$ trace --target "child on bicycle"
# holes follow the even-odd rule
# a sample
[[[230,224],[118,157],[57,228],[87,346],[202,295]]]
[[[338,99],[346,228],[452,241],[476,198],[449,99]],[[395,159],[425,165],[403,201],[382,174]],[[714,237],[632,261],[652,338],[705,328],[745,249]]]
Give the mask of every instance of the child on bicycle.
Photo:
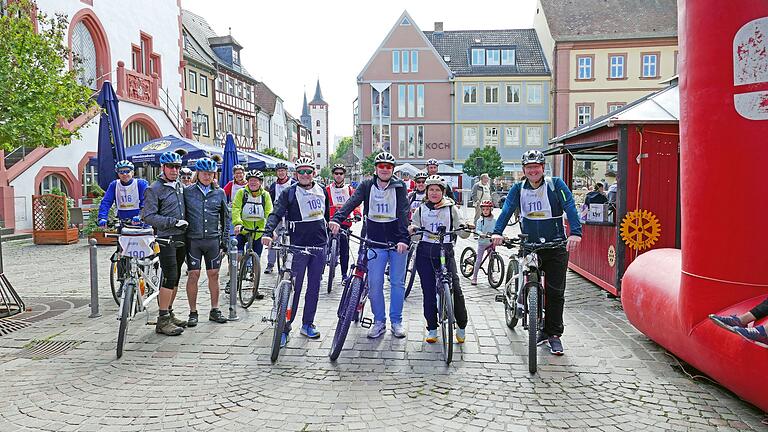
[[[263,230],[273,207],[270,195],[262,186],[264,176],[262,172],[257,170],[251,170],[245,176],[247,183],[236,191],[232,199],[232,223],[238,244],[238,251],[241,262],[246,241],[248,236],[241,233],[242,229],[251,230]],[[260,258],[263,250],[263,245],[260,241],[263,233],[250,233],[253,250]],[[258,300],[263,299],[264,295],[258,292],[258,286],[254,297]]]
[[[424,316],[427,322],[427,334],[425,341],[429,343],[437,343],[437,330],[438,326],[436,290],[437,286],[436,271],[440,269],[440,248],[444,246],[446,255],[446,264],[450,273],[455,275],[457,271],[454,257],[454,240],[453,236],[446,237],[443,245],[438,244],[439,239],[433,235],[425,233],[420,236],[417,252],[416,269],[422,283]],[[445,196],[446,182],[438,175],[433,175],[428,177],[426,181],[427,191],[427,200],[418,207],[413,215],[409,231],[413,234],[419,227],[435,232],[441,227],[445,227],[448,232],[461,228],[461,220],[456,206],[453,200]],[[465,330],[468,319],[463,295],[460,285],[456,282],[456,278],[452,278],[453,286],[454,313],[457,325],[456,338],[458,343],[463,343],[465,339]],[[469,232],[461,231],[458,236],[465,238],[469,237]]]
[[[475,233],[482,235],[486,234],[490,236],[493,232],[497,220],[492,216],[493,202],[489,200],[485,200],[480,203],[481,213],[480,217],[475,222]],[[481,237],[478,240],[476,259],[473,270],[473,274],[471,282],[472,285],[477,285],[477,277],[486,251],[490,253],[491,243],[490,237],[485,238]]]

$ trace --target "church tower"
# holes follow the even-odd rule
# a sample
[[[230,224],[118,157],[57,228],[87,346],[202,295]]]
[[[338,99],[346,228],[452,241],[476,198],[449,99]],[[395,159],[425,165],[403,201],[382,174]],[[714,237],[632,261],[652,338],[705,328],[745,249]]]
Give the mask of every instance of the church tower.
[[[319,170],[328,165],[329,155],[328,105],[323,99],[319,81],[318,78],[315,94],[311,102],[309,102],[310,129],[313,143],[313,157]],[[305,119],[304,114],[302,114],[302,123]]]

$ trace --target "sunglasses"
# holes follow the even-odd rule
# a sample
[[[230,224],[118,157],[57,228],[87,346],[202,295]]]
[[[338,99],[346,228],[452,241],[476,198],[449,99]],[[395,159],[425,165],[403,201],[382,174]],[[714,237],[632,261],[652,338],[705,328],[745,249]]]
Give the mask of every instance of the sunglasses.
[[[382,163],[378,164],[375,166],[379,169],[386,169],[390,170],[394,168],[394,166],[390,164]]]
[[[121,175],[126,175],[131,173],[133,171],[131,170],[120,170],[116,172]]]
[[[309,175],[313,173],[315,171],[311,169],[298,169],[300,170],[296,170],[297,174],[302,175]]]
[[[184,180],[191,180],[192,177],[190,176],[181,176],[180,178]]]
[[[181,165],[177,164],[166,164],[164,166],[170,169],[180,169],[181,167]]]
[[[344,172],[334,172],[333,175],[344,175]]]

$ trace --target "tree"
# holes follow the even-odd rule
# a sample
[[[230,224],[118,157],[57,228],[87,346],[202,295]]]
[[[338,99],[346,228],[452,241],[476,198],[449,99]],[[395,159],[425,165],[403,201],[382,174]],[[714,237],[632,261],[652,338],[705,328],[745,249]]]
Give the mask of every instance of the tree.
[[[505,173],[501,156],[496,148],[492,146],[486,146],[482,148],[476,148],[468,157],[463,167],[463,172],[472,177],[477,177],[484,173],[488,173],[491,179],[502,176]],[[476,158],[481,158],[483,161],[483,165],[480,169],[475,165]]]
[[[326,166],[320,170],[320,177],[325,180],[325,179],[329,179],[331,176],[331,172],[330,167]]]
[[[330,159],[330,164],[343,163],[345,155],[349,153],[352,147],[353,143],[352,137],[343,137],[339,142],[338,146],[336,150]]]
[[[374,162],[375,158],[378,153],[372,153],[363,160],[361,164],[362,175],[374,175]]]
[[[34,1],[20,0],[8,3],[6,14],[0,17],[0,82],[2,86],[0,93],[0,149],[9,151],[21,145],[33,147],[39,146],[56,147],[69,144],[73,138],[79,137],[78,131],[68,129],[62,120],[70,120],[87,111],[95,105],[91,89],[79,83],[78,76],[79,72],[78,59],[74,59],[75,68],[69,69],[68,62],[71,52],[65,44],[68,26],[66,15],[58,14],[51,18],[42,13],[38,13]],[[37,31],[33,21],[37,19]]]
[[[259,152],[263,154],[275,157],[280,159],[287,160],[288,158],[283,154],[277,151],[276,149],[272,148],[267,148]]]

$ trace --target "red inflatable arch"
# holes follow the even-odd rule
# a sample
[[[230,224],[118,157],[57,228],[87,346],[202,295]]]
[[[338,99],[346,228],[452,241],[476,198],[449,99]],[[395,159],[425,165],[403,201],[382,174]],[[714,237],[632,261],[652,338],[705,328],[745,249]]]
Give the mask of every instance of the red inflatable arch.
[[[711,312],[722,315],[743,313],[768,297],[768,231],[765,219],[768,214],[768,174],[768,2],[764,0],[725,2],[718,0],[678,0],[679,10],[681,134],[681,249],[662,249],[650,251],[638,257],[629,267],[622,282],[622,304],[631,323],[650,338],[759,408],[768,412],[768,350],[718,327],[707,318]]]

